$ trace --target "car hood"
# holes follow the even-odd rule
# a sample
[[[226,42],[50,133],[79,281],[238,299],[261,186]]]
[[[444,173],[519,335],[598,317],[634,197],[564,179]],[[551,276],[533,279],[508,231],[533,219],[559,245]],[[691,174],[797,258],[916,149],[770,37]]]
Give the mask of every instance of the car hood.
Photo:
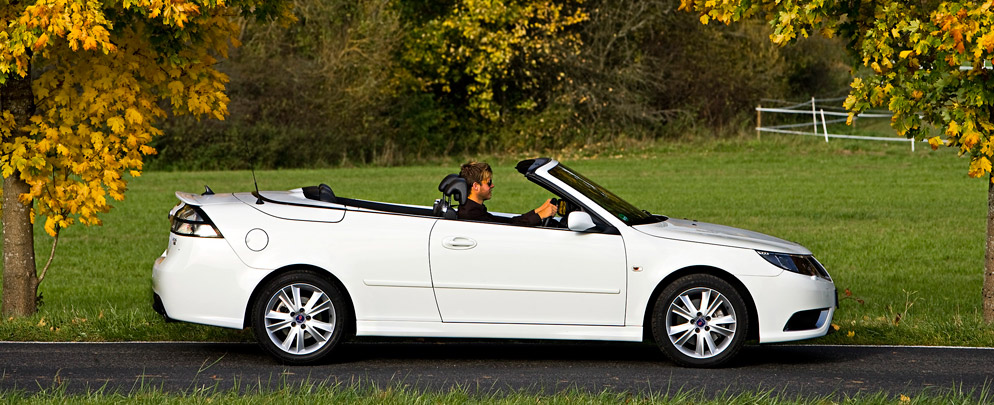
[[[693,242],[703,243],[769,251],[773,252],[810,255],[810,251],[799,244],[757,232],[721,225],[672,218],[658,223],[634,226],[633,228],[643,233],[656,237]]]

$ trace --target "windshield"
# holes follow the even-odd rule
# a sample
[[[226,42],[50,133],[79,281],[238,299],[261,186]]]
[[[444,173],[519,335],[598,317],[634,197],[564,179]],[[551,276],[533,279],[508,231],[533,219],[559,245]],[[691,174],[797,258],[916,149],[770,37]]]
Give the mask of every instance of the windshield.
[[[653,215],[634,206],[602,187],[578,173],[559,163],[558,165],[549,170],[550,174],[578,191],[630,226],[662,221],[663,217]]]

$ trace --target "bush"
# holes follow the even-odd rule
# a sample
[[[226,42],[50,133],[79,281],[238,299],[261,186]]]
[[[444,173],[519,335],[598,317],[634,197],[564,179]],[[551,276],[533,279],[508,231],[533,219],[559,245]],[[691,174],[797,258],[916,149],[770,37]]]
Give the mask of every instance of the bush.
[[[186,118],[171,118],[165,126],[165,135],[153,141],[160,153],[149,160],[148,168],[271,168],[363,164],[389,165],[436,159],[441,156],[487,153],[533,153],[684,135],[688,130],[696,133],[735,132],[754,117],[753,109],[762,98],[805,98],[844,91],[849,76],[841,43],[814,37],[780,49],[769,42],[769,27],[756,21],[731,27],[718,24],[702,25],[695,15],[677,10],[679,0],[641,0],[619,3],[605,0],[571,1],[507,0],[503,15],[469,0],[422,1],[378,0],[295,0],[298,22],[287,26],[245,21],[244,44],[223,67],[230,76],[230,117],[224,122],[199,122]],[[496,53],[492,40],[504,40]],[[517,31],[524,23],[534,30]],[[559,16],[539,11],[559,10]]]

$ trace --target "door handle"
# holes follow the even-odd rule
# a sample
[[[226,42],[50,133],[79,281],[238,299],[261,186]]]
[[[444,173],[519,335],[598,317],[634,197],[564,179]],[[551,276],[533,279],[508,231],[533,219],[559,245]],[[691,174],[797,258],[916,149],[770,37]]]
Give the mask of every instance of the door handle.
[[[445,248],[459,250],[471,249],[477,246],[477,242],[472,239],[464,237],[450,237],[443,239],[442,244]]]

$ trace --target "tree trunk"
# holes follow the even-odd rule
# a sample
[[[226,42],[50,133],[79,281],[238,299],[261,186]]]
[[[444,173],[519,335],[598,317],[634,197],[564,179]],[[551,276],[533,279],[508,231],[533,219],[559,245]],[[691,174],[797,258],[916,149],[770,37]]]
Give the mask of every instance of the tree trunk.
[[[22,180],[18,171],[3,181],[3,216],[3,288],[2,313],[4,317],[15,316],[29,316],[36,312],[37,281],[33,239],[33,229],[30,219],[30,207],[18,201],[18,196],[29,191],[29,185]]]
[[[15,316],[29,316],[37,311],[36,298],[38,285],[34,252],[33,236],[33,228],[30,217],[31,206],[23,204],[18,200],[19,195],[29,192],[30,186],[20,178],[20,172],[15,170],[11,175],[3,179],[2,202],[3,242],[3,284],[1,313],[4,317]],[[10,111],[13,115],[18,128],[14,129],[15,134],[20,131],[19,127],[27,124],[35,109],[35,104],[31,84],[31,75],[21,78],[16,74],[11,74],[4,85],[0,86],[0,109]]]
[[[988,201],[987,226],[984,279],[982,291],[983,301],[983,316],[985,321],[989,323],[994,322],[994,173],[992,173],[988,183]]]

